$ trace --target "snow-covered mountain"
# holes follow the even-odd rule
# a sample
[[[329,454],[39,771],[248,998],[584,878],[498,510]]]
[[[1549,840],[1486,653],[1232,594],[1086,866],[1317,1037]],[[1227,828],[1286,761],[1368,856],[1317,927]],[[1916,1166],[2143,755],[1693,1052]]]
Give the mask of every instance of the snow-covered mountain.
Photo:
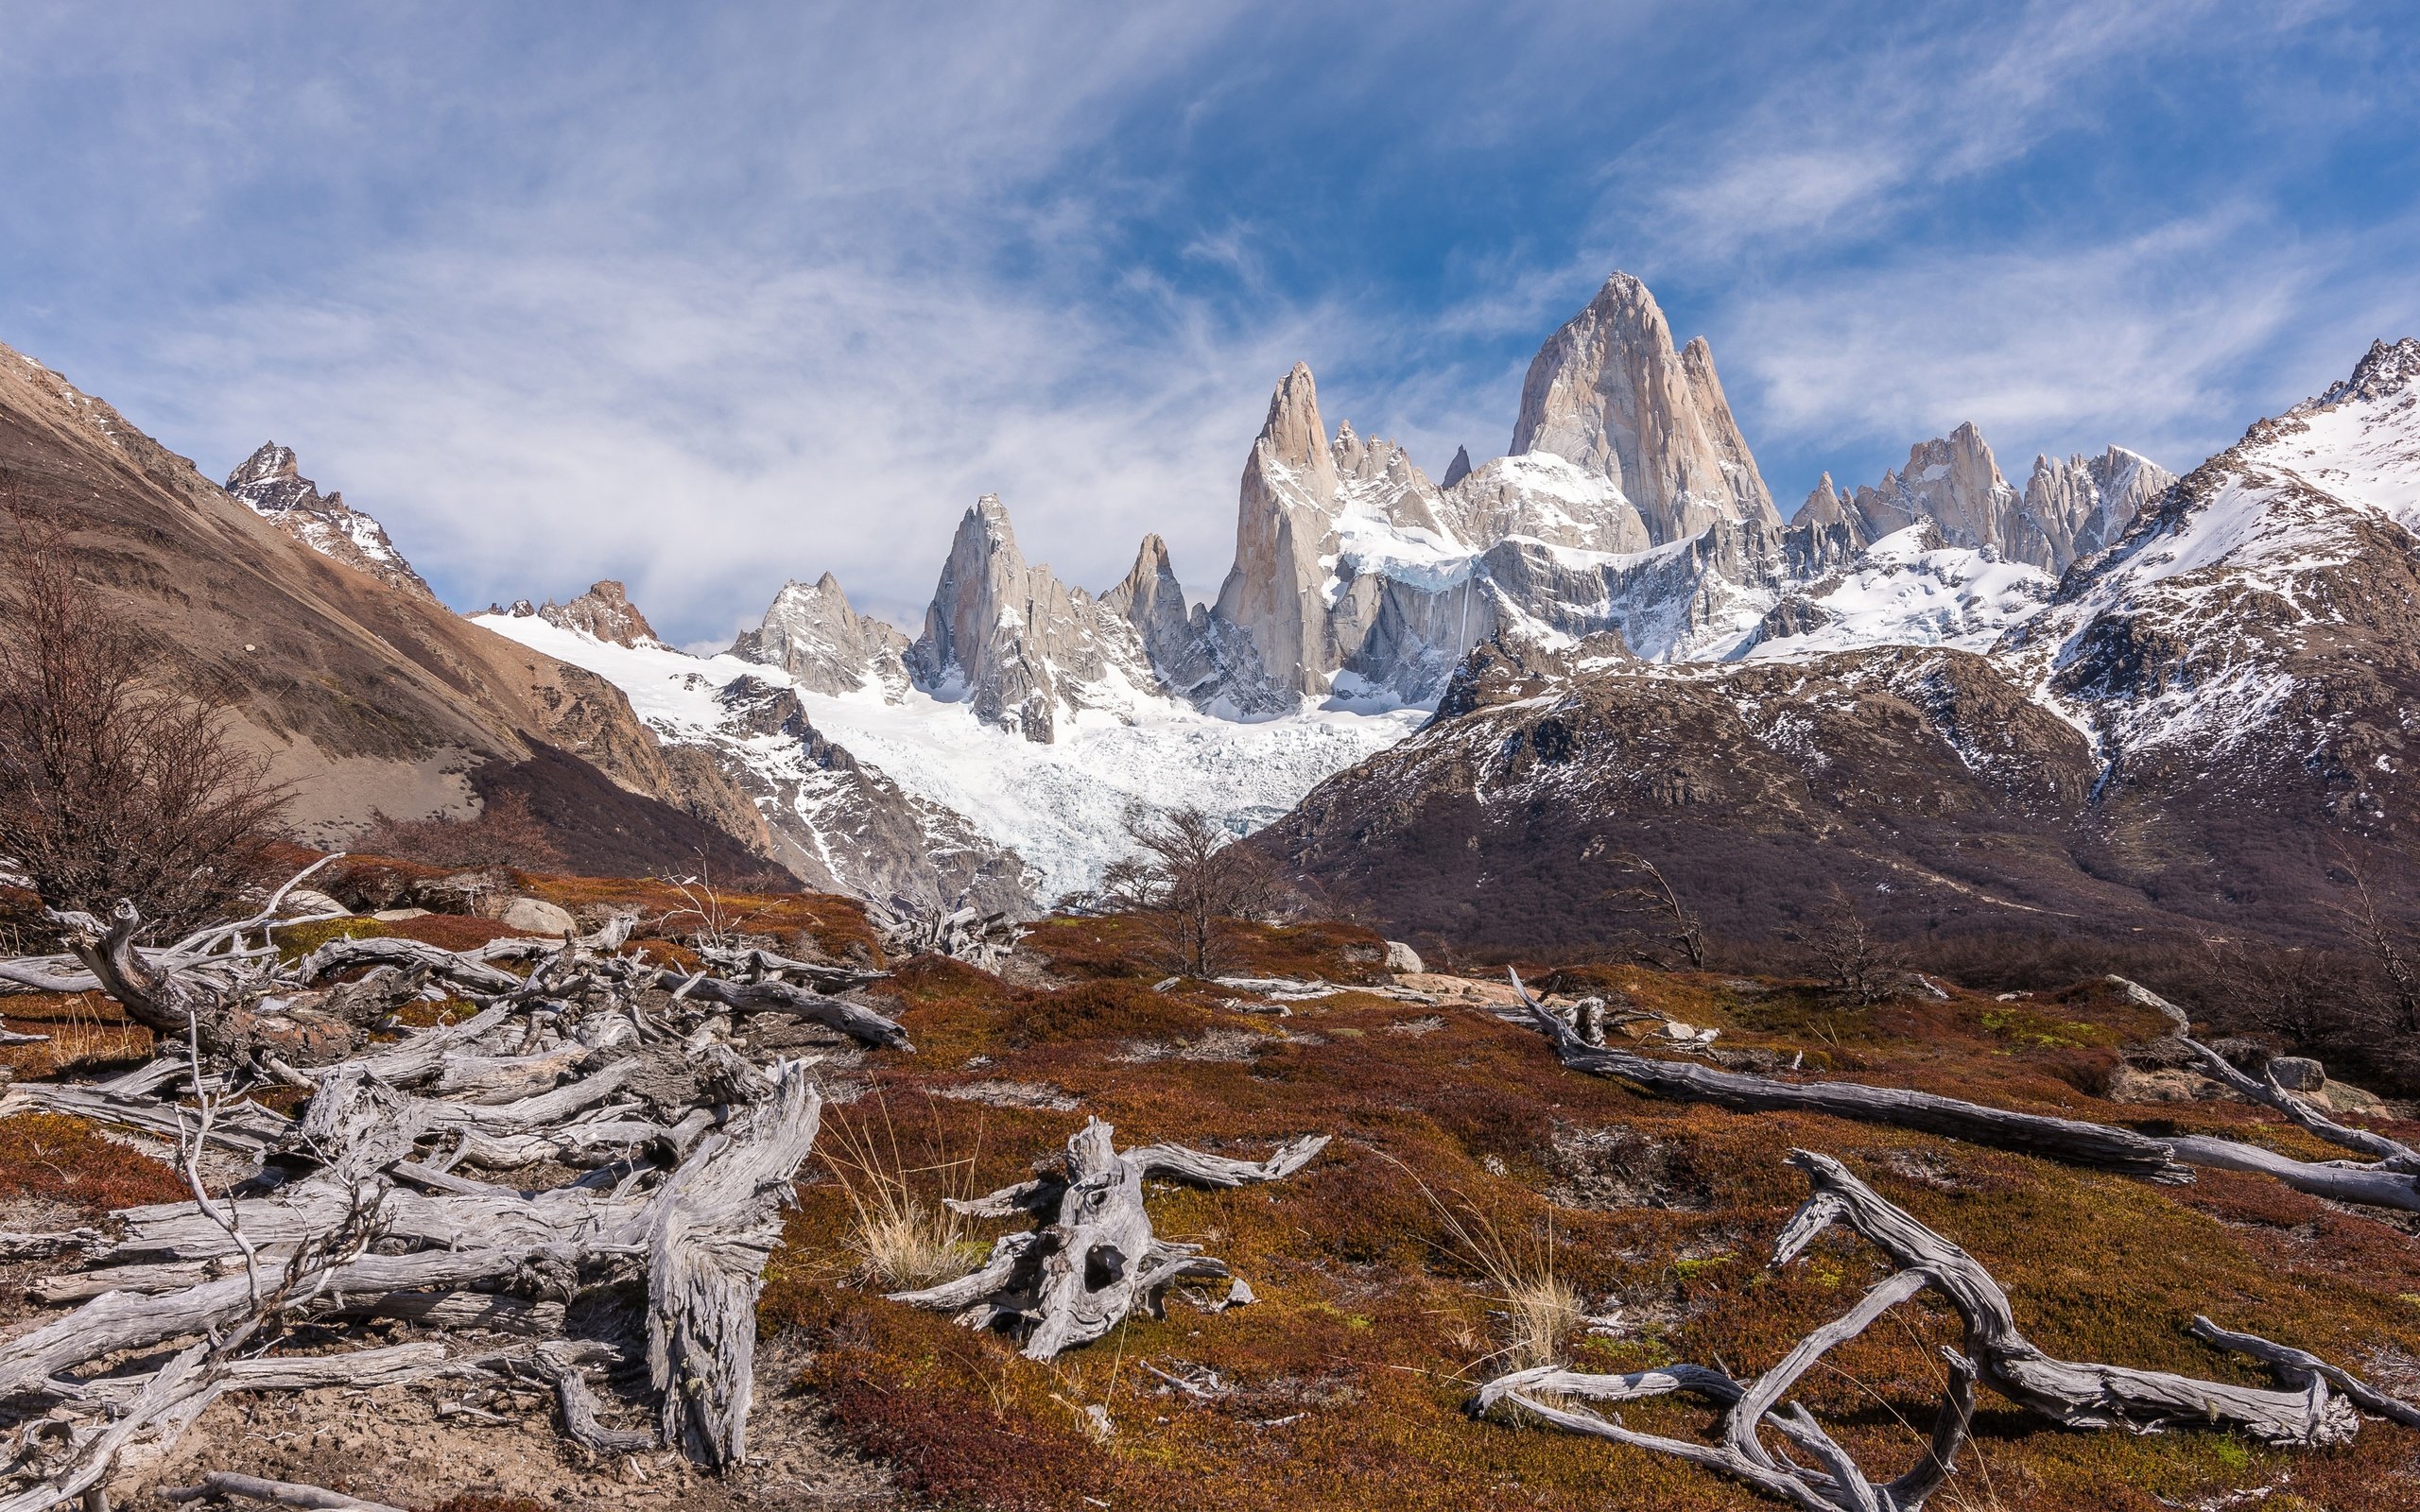
[[[1372,715],[1312,708],[1287,718],[1244,723],[1203,713],[1178,700],[1058,712],[1049,742],[976,715],[956,681],[935,693],[892,681],[871,668],[856,687],[829,692],[778,666],[729,653],[700,659],[657,644],[621,645],[530,614],[482,614],[479,624],[612,680],[666,747],[708,752],[754,797],[778,842],[777,856],[814,885],[886,900],[1025,909],[1095,885],[1105,864],[1124,853],[1127,812],[1198,803],[1245,829],[1274,819],[1323,778],[1406,736],[1426,715],[1416,709]]]
[[[2039,465],[2025,499],[2007,485],[1973,426],[1916,448],[1908,472],[1849,496],[1824,485],[1794,524],[1782,523],[1701,338],[1680,347],[1645,285],[1618,273],[1544,345],[1530,368],[1508,454],[1474,467],[1465,448],[1438,485],[1392,442],[1323,420],[1313,374],[1299,364],[1278,383],[1239,479],[1235,558],[1213,603],[1191,605],[1161,539],[1147,537],[1127,577],[1097,596],[1025,558],[1003,502],[987,494],[964,513],[916,634],[856,613],[835,578],[789,583],[723,658],[691,659],[656,644],[616,585],[482,622],[616,681],[666,741],[707,752],[748,792],[801,873],[855,890],[946,899],[956,890],[1020,885],[1037,902],[1089,885],[1122,850],[1129,807],[1199,804],[1247,829],[1287,810],[1325,777],[1409,734],[1474,647],[1510,638],[1550,648],[1611,644],[1651,664],[1789,660],[1882,644],[1980,649],[2045,607],[2079,537],[2120,529],[2163,473],[2132,453]],[[800,728],[779,751],[744,678],[794,702]],[[907,837],[952,826],[931,874],[909,882]],[[851,804],[890,816],[852,831]],[[2036,494],[2054,524],[2027,525]]]
[[[2348,865],[2400,885],[2420,868],[2410,815],[2420,800],[2410,754],[2420,722],[2420,341],[2375,345],[2350,376],[2152,494],[2151,464],[2121,451],[2034,471],[2059,476],[2079,545],[2125,516],[2116,541],[2050,576],[1985,545],[1948,546],[1943,516],[1971,533],[2006,527],[2009,494],[1976,436],[1921,447],[1901,489],[1819,493],[1803,524],[1848,533],[1919,516],[1787,595],[1739,660],[1659,664],[1587,643],[1507,630],[1463,662],[1434,721],[1411,740],[1321,785],[1266,842],[1345,907],[1400,933],[1509,947],[1604,940],[1605,860],[1645,854],[1722,930],[1764,936],[1846,886],[1901,928],[2108,933],[2188,929],[2332,940],[2330,902]]]

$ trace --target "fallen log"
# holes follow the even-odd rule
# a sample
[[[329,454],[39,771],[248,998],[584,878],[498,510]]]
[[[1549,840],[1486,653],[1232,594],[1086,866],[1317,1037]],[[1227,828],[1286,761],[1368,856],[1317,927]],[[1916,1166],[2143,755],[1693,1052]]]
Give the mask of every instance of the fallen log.
[[[267,1479],[222,1470],[209,1471],[193,1486],[159,1488],[153,1494],[172,1503],[235,1498],[305,1509],[332,1509],[336,1512],[403,1512],[386,1503],[368,1501],[313,1486]]]
[[[1264,1161],[1251,1162],[1172,1145],[1147,1145],[1119,1154],[1111,1125],[1093,1118],[1068,1141],[1063,1171],[969,1201],[951,1200],[953,1210],[977,1217],[1032,1216],[1042,1223],[1035,1231],[1004,1236],[977,1274],[933,1287],[890,1294],[890,1299],[954,1313],[969,1327],[1002,1327],[1025,1332],[1023,1353],[1039,1362],[1105,1335],[1136,1308],[1160,1317],[1167,1290],[1182,1278],[1228,1279],[1229,1267],[1195,1245],[1163,1240],[1154,1233],[1145,1204],[1144,1180],[1156,1174],[1217,1188],[1276,1180],[1300,1169],[1328,1143],[1328,1136],[1312,1136],[1288,1143]]]
[[[854,1003],[775,980],[736,983],[665,969],[658,971],[657,986],[694,1001],[712,1004],[739,1012],[777,1012],[824,1024],[866,1044],[904,1051],[914,1049],[904,1028],[891,1020]]]
[[[1904,1089],[1842,1082],[1790,1082],[1590,1045],[1565,1021],[1540,1003],[1512,972],[1530,1022],[1546,1035],[1564,1066],[1627,1082],[1659,1097],[1710,1103],[1742,1111],[1805,1111],[1932,1133],[1970,1143],[2176,1184],[2189,1182],[2195,1166],[2265,1174],[2308,1195],[2420,1212],[2420,1178],[2388,1163],[2366,1165],[2302,1161],[2247,1143],[2203,1135],[2151,1136],[2111,1125],[1996,1108]],[[2369,1140],[2378,1138],[2337,1125],[2342,1133]]]
[[[1842,1082],[1794,1083],[1591,1045],[1572,1026],[1530,993],[1515,972],[1507,972],[1535,1025],[1547,1036],[1564,1066],[1628,1082],[1656,1095],[1685,1101],[1705,1102],[1741,1111],[1805,1111],[1922,1131],[2085,1166],[2177,1183],[2191,1179],[2168,1143],[2128,1130],[2048,1115],[2024,1113],[1905,1089]]]

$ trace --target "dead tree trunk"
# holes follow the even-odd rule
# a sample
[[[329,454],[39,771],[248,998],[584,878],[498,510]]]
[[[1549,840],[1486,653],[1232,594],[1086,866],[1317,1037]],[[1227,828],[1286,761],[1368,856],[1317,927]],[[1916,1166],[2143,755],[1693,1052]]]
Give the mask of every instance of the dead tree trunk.
[[[1043,1221],[1036,1230],[1002,1237],[985,1266],[974,1275],[932,1288],[890,1294],[890,1299],[958,1314],[966,1326],[1023,1330],[1025,1355],[1041,1362],[1105,1335],[1138,1306],[1153,1317],[1162,1315],[1167,1290],[1182,1278],[1230,1279],[1225,1262],[1202,1254],[1199,1246],[1162,1240],[1153,1231],[1145,1203],[1144,1182],[1154,1174],[1222,1188],[1278,1179],[1303,1167],[1327,1142],[1327,1136],[1307,1137],[1283,1146],[1266,1161],[1248,1162],[1167,1144],[1116,1152],[1112,1126],[1093,1118],[1068,1141],[1063,1170],[973,1201],[949,1203],[958,1211],[983,1217],[1032,1216]]]

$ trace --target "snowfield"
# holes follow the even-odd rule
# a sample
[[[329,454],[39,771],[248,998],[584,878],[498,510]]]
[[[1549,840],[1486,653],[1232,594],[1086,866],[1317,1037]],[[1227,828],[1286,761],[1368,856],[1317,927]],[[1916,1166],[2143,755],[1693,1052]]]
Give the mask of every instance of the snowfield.
[[[754,764],[783,758],[763,737],[742,738],[725,729],[730,715],[715,694],[738,678],[791,689],[820,733],[909,793],[959,814],[990,840],[1017,851],[1036,873],[1035,893],[1044,902],[1094,886],[1108,863],[1127,853],[1124,820],[1130,808],[1202,807],[1240,831],[1258,827],[1288,810],[1324,778],[1406,738],[1426,718],[1426,711],[1408,707],[1372,712],[1305,705],[1299,713],[1252,723],[1218,719],[1164,698],[1128,719],[1089,710],[1065,722],[1059,740],[1046,746],[978,721],[963,704],[873,684],[840,697],[798,690],[784,671],[724,654],[702,658],[657,645],[625,647],[528,616],[479,615],[476,623],[544,654],[597,673],[625,692],[637,714],[669,743],[718,747]]]

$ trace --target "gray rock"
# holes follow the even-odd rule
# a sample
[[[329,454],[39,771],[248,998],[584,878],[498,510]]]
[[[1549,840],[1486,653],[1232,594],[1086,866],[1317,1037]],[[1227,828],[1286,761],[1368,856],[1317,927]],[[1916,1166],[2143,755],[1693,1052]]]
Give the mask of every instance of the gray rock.
[[[517,897],[508,901],[499,918],[507,927],[526,935],[554,936],[578,932],[577,922],[571,914],[558,905],[529,897]]]
[[[1409,945],[1398,941],[1387,941],[1385,945],[1385,967],[1390,972],[1419,973],[1426,971],[1421,956]]]
[[[2300,1057],[2274,1057],[2267,1064],[2267,1073],[2288,1091],[2308,1092],[2319,1091],[2326,1085],[2327,1077],[2323,1063],[2315,1058]]]

